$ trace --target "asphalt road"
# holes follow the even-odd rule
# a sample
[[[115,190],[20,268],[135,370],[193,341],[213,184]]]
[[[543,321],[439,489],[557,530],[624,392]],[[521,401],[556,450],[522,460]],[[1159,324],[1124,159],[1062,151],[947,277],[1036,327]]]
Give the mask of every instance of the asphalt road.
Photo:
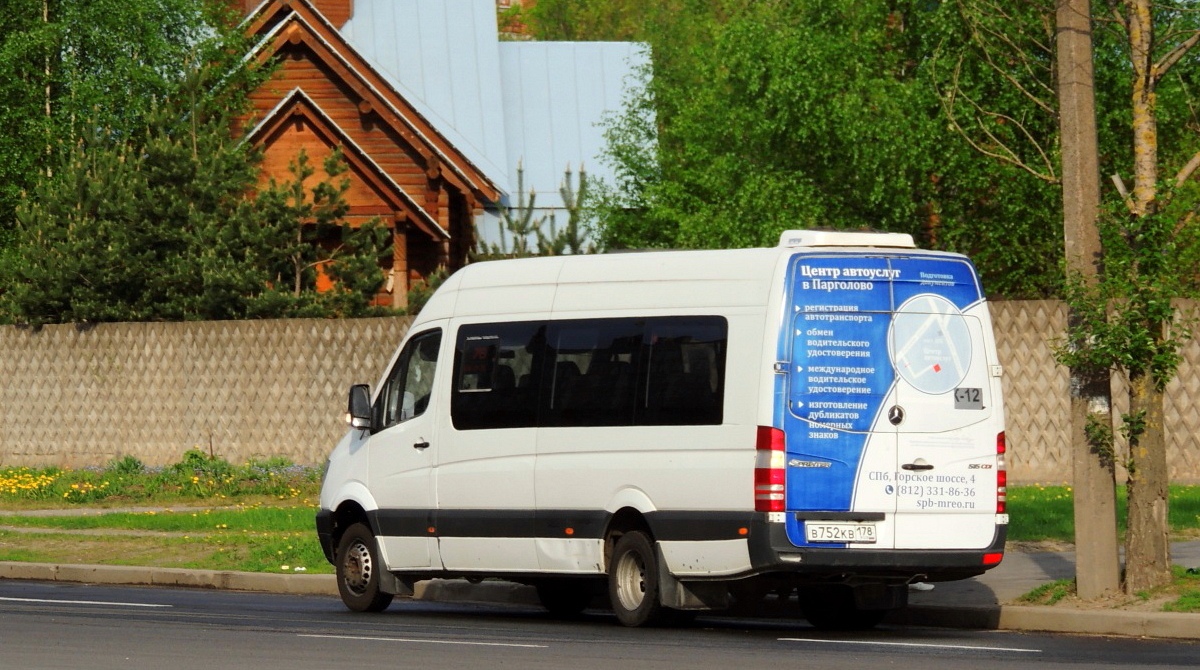
[[[101,586],[4,580],[0,582],[0,668],[174,669],[209,668],[301,669],[306,668],[534,668],[686,668],[696,670],[802,667],[806,669],[876,667],[920,670],[986,668],[1095,667],[1197,668],[1200,664],[1200,643],[966,631],[886,626],[868,633],[840,634],[815,631],[802,620],[703,618],[685,628],[629,629],[618,626],[609,612],[589,611],[574,621],[557,621],[536,607],[398,601],[382,615],[348,613],[336,598],[202,590]]]

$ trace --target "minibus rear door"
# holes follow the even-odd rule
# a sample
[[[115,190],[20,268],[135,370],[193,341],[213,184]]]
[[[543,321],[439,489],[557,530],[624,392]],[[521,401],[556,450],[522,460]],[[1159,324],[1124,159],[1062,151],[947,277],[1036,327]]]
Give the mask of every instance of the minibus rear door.
[[[897,431],[897,466],[895,471],[897,548],[984,548],[994,536],[996,449],[996,434],[1001,430],[992,419],[999,398],[993,398],[990,323],[974,271],[965,259],[938,257],[895,258],[890,263],[897,272],[893,284],[895,310],[889,334],[889,351],[896,371],[895,402],[886,409]]]

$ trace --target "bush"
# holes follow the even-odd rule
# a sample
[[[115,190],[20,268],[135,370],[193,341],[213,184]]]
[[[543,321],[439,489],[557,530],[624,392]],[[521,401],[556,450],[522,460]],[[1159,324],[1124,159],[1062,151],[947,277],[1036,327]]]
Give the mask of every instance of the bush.
[[[145,466],[140,460],[133,456],[128,455],[119,459],[115,459],[109,463],[107,470],[113,474],[122,475],[138,475],[145,472]]]

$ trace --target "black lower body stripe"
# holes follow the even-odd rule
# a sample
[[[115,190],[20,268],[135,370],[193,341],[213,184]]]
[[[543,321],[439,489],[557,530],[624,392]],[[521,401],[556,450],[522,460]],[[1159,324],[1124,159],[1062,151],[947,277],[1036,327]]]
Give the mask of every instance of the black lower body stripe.
[[[608,528],[611,514],[602,510],[545,510],[445,509],[441,510],[381,509],[370,514],[373,528],[380,536],[423,536],[490,538],[550,538],[601,539]],[[759,515],[752,512],[708,511],[656,511],[644,515],[652,533],[659,541],[704,541],[745,539],[747,530]]]

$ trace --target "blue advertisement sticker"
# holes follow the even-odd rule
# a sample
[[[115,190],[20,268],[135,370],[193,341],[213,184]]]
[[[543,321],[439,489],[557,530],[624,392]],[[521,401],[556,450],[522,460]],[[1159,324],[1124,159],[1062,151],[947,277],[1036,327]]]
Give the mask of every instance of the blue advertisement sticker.
[[[872,432],[897,379],[930,393],[943,393],[955,387],[971,357],[969,335],[956,329],[961,310],[983,299],[974,270],[964,258],[876,256],[801,253],[793,258],[789,271],[790,316],[780,339],[781,359],[790,365],[781,394],[782,427],[787,436],[787,510],[792,511],[851,511],[860,464],[871,441],[891,440],[879,448],[894,449],[895,431]],[[790,539],[798,546],[806,545],[803,523],[790,518],[787,526]],[[935,342],[927,333],[930,313],[949,326],[939,331]]]

